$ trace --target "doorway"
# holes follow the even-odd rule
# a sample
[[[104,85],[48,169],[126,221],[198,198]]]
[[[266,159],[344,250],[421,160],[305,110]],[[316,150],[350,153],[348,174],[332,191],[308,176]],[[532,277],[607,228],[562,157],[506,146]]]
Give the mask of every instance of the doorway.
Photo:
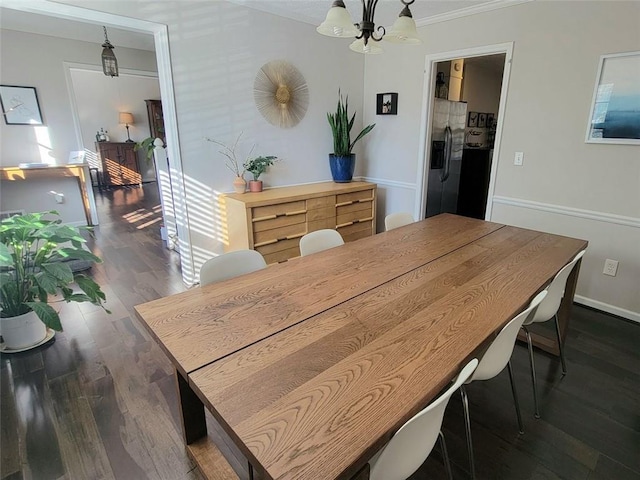
[[[193,256],[185,191],[178,133],[172,70],[169,49],[168,29],[166,25],[74,6],[47,2],[10,2],[2,7],[34,14],[44,15],[70,21],[86,23],[153,35],[157,64],[158,78],[163,107],[166,142],[166,148],[162,149],[163,161],[156,164],[160,179],[159,186],[162,198],[170,199],[175,216],[162,215],[165,225],[171,222],[177,234],[184,283],[192,284],[195,277]]]
[[[502,121],[506,99],[513,44],[509,43],[432,55],[426,58],[421,147],[418,175],[419,180],[416,198],[416,218],[423,218],[445,212],[490,220],[502,129]]]

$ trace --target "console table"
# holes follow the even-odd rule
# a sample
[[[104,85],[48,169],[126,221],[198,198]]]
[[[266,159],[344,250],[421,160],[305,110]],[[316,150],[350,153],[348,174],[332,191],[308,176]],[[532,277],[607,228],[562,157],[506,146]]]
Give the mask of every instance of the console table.
[[[268,263],[282,262],[299,255],[299,239],[307,233],[322,229],[336,229],[347,243],[348,242],[376,234],[376,184],[365,182],[356,182],[344,183],[324,182],[313,184],[269,189],[259,193],[227,194],[221,198],[221,209],[226,220],[226,232],[225,250],[254,249],[260,252]]]

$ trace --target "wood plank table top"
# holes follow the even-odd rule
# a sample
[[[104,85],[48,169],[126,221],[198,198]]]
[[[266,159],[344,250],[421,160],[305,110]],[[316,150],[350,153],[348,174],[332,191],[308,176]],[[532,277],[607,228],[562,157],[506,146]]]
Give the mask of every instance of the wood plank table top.
[[[347,478],[356,473],[402,424],[427,404],[457,373],[475,351],[530,301],[577,252],[586,247],[585,241],[505,226],[414,269],[276,334],[256,342],[190,374],[189,381],[193,389],[257,468],[273,479],[324,479]]]
[[[398,229],[311,256],[297,258],[252,274],[194,289],[134,307],[136,312],[180,372],[184,375],[313,316],[432,261],[504,227],[504,225],[445,214]]]
[[[496,331],[518,313],[587,243],[581,240],[445,214],[313,255],[299,258],[254,273],[137,306],[135,312],[168,355],[178,371],[186,442],[191,443],[205,435],[203,404],[212,413],[264,479],[351,479],[404,422],[431,401],[470,358],[483,350]]]

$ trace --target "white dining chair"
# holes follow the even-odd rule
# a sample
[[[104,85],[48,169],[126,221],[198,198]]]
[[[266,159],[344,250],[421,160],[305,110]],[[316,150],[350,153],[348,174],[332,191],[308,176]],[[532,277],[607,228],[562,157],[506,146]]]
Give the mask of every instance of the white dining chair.
[[[220,255],[207,260],[202,266],[200,272],[200,285],[203,286],[235,277],[262,269],[267,266],[265,261],[261,254],[254,250],[239,250]]]
[[[332,229],[322,229],[305,234],[300,240],[299,245],[301,256],[305,256],[339,246],[343,245],[344,241],[340,233]]]
[[[535,418],[540,418],[536,378],[533,349],[530,332],[528,328],[531,324],[544,322],[554,319],[562,368],[562,375],[566,375],[567,371],[566,367],[566,363],[557,314],[564,294],[568,277],[578,261],[582,258],[587,250],[582,250],[564,267],[559,271],[546,289],[548,294],[533,316],[525,321],[522,327],[526,336],[529,352],[529,357],[534,398]]]
[[[446,406],[452,394],[472,375],[478,364],[478,359],[473,359],[462,369],[452,385],[441,395],[430,404],[405,423],[393,436],[389,442],[369,461],[370,467],[370,480],[405,480],[415,472],[424,462],[431,452],[437,439],[440,438],[446,469],[451,479],[451,473],[449,461],[443,436],[440,431]]]
[[[511,383],[511,387],[514,400],[520,434],[524,433],[522,420],[516,388],[513,377],[510,361],[518,333],[523,323],[534,315],[535,311],[547,295],[547,291],[542,291],[532,300],[526,309],[517,315],[505,325],[492,342],[480,360],[478,366],[471,377],[460,387],[464,412],[470,472],[472,479],[475,479],[475,468],[471,432],[470,417],[467,394],[465,385],[475,381],[488,380],[495,377],[507,367]]]
[[[385,231],[387,231],[407,225],[415,222],[412,214],[404,212],[399,212],[390,214],[385,217]]]

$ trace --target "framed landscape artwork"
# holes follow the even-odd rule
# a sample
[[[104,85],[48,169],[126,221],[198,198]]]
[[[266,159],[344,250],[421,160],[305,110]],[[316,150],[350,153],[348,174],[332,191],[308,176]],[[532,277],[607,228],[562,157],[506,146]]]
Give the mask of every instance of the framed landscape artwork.
[[[607,55],[601,56],[592,101],[586,138],[587,143],[631,144],[640,145],[640,51]]]

